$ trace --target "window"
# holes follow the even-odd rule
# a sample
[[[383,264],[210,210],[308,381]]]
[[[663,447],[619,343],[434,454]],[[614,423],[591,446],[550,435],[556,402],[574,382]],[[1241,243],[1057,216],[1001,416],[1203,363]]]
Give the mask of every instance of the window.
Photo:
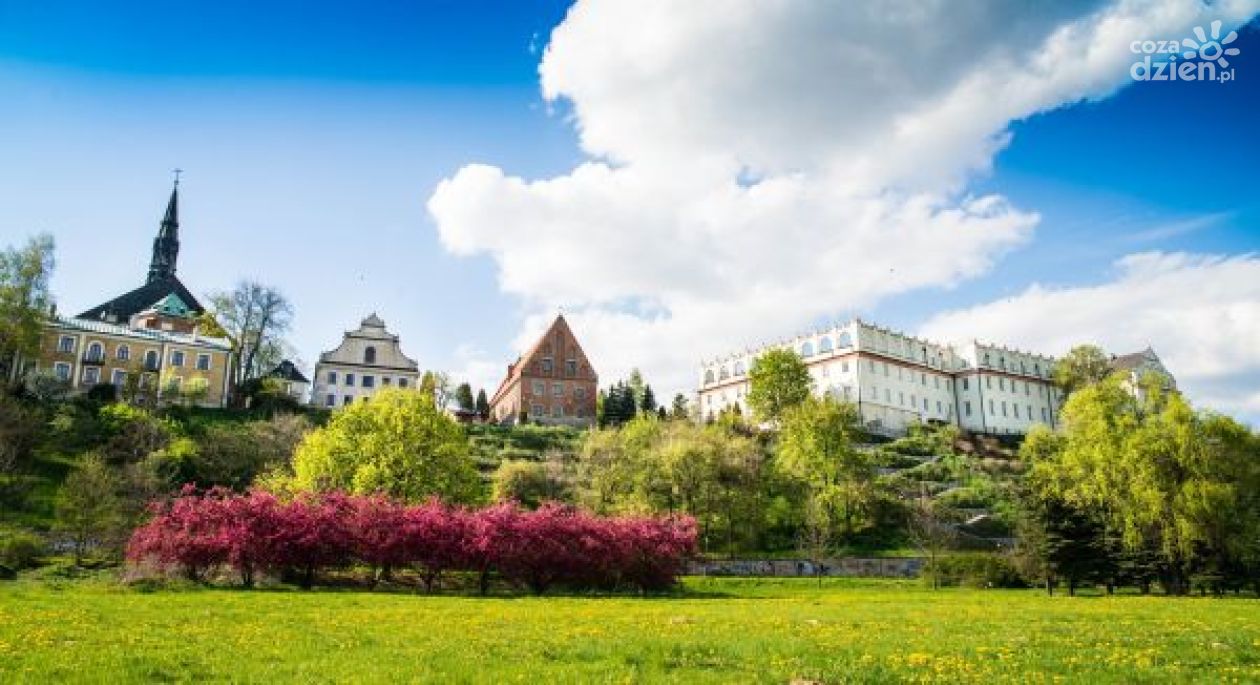
[[[719,373],[718,380],[725,380],[729,378],[729,372],[726,366],[724,365],[719,369]]]
[[[183,367],[185,359],[184,352],[177,350],[171,352],[170,357],[170,366],[178,368]]]
[[[745,375],[745,366],[742,361],[738,361],[734,364],[734,368],[733,372],[735,376],[739,377]]]
[[[571,378],[576,376],[577,370],[577,364],[576,360],[567,360],[565,370],[566,376]]]
[[[966,416],[971,416],[972,412],[971,405],[970,401],[964,401],[964,409]]]
[[[361,387],[366,388],[375,388],[375,377],[368,375],[363,375],[361,378]]]
[[[407,378],[400,378],[398,381],[398,386],[401,388],[407,388],[409,383]]]
[[[986,377],[985,380],[986,387],[989,389],[992,389],[992,377]]]
[[[196,367],[198,370],[205,371],[209,370],[211,359],[209,354],[198,354],[197,358]]]
[[[928,411],[929,409],[929,401],[927,397],[923,398],[923,407],[924,411]],[[939,401],[938,404],[939,406]]]
[[[367,346],[364,351],[364,364],[375,364],[377,360],[377,353],[376,348],[372,346]]]
[[[91,385],[95,385],[99,383],[100,377],[100,368],[95,366],[84,367],[82,378],[84,384]]]
[[[337,372],[333,371],[329,371],[327,374],[327,383],[331,385],[335,385],[338,381],[338,376]]]
[[[1017,404],[1012,403],[1012,409],[1014,417],[1014,418],[1018,419],[1019,417],[1019,412],[1018,410],[1019,408]]]
[[[1041,409],[1041,417],[1043,422],[1047,421],[1047,409],[1043,406]]]
[[[154,371],[158,369],[159,365],[159,356],[158,351],[150,350],[145,352],[144,361],[144,365],[147,370]]]
[[[386,386],[387,387],[391,385],[391,378],[387,376],[381,377],[381,382],[382,386]]]
[[[833,349],[833,344],[831,338],[824,336],[820,341],[819,348],[819,352],[822,353],[831,352]]]
[[[128,361],[130,357],[130,353],[129,346],[124,344],[118,346],[116,350],[116,358],[121,361]]]
[[[182,387],[183,378],[178,376],[170,378],[167,384],[168,391],[173,392],[179,392]]]
[[[94,341],[88,347],[86,357],[88,361],[99,362],[104,360],[104,349],[102,344]]]
[[[552,392],[553,396],[560,397],[564,397],[564,384],[558,382],[552,384]]]
[[[71,365],[63,362],[59,362],[54,365],[54,373],[57,379],[66,382],[70,381],[71,373]]]
[[[808,357],[813,356],[814,352],[814,348],[811,342],[807,341],[801,345],[800,352],[801,357]]]
[[[112,373],[111,381],[114,386],[121,387],[125,384],[126,378],[126,371],[119,369],[115,369]]]
[[[1002,416],[1004,417],[1008,416],[1007,415],[1007,403],[1004,401],[1001,402]]]
[[[540,417],[545,415],[544,406],[536,403],[531,405],[531,415],[536,417]]]
[[[553,372],[553,360],[550,358],[543,358],[541,361],[543,373],[550,374]]]
[[[532,394],[536,396],[543,396],[545,393],[545,383],[541,381],[532,381]]]
[[[564,416],[564,409],[562,405],[556,405],[552,407],[552,416],[555,418],[560,418]]]
[[[905,397],[904,392],[899,392],[899,399],[898,403],[901,407],[905,405]]]
[[[999,378],[999,390],[1005,391],[1004,390],[1006,389],[1005,384],[1005,379],[1003,378]]]
[[[925,386],[927,385],[926,380],[926,374],[920,373],[921,379],[921,385]]]
[[[346,373],[344,376],[344,385],[351,387],[355,386],[355,378],[354,374],[350,373]]]
[[[841,370],[842,372],[847,374],[850,370],[848,361],[843,361],[841,365]]]
[[[325,407],[335,407],[335,395],[331,394],[327,394],[325,400]]]
[[[1025,396],[1030,396],[1031,394],[1031,390],[1030,385],[1026,380],[1024,383]]]
[[[989,402],[989,412],[988,410],[989,415],[996,415],[995,406],[994,400],[990,399]]]
[[[714,374],[712,370],[706,370],[704,377],[704,382],[706,385],[714,382]]]
[[[75,350],[75,338],[71,336],[61,336],[58,343],[58,351],[64,353],[73,353]]]
[[[581,400],[586,398],[586,391],[584,387],[576,387],[574,390],[574,395],[575,399]]]
[[[873,372],[877,369],[876,368],[874,360],[868,360],[869,370]]]
[[[838,338],[837,345],[840,348],[848,348],[852,347],[852,340],[851,335],[847,332],[845,332],[840,334]]]
[[[936,403],[937,407],[937,413],[940,414],[944,412],[942,402],[938,400]]]
[[[890,390],[886,388],[884,392],[885,398],[885,402],[887,403],[891,403],[891,392]]]
[[[351,404],[353,400],[353,395],[347,395],[343,397],[342,402],[343,406]]]
[[[962,381],[962,386],[964,391],[969,389],[969,381],[967,378],[963,378]]]

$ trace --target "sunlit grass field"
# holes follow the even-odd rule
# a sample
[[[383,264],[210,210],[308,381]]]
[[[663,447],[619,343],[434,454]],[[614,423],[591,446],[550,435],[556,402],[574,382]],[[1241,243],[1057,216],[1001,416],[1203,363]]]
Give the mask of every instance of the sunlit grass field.
[[[0,583],[0,682],[151,682],[155,681],[322,682],[645,682],[738,683],[938,681],[943,682],[1260,682],[1260,601],[1252,598],[1048,597],[1037,591],[930,590],[902,581],[827,581],[820,587],[810,580],[688,580],[679,596],[654,598],[618,597],[483,598],[337,590],[240,591],[223,589],[141,591],[102,581]]]

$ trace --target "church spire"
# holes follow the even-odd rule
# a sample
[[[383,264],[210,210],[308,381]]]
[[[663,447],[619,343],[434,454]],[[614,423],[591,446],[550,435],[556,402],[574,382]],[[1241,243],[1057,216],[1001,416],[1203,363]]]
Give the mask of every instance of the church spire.
[[[165,215],[161,223],[158,234],[154,241],[151,261],[148,276],[149,283],[175,276],[177,258],[179,249],[178,230],[179,226],[178,217],[178,200],[179,170],[176,170],[174,184],[166,210]]]

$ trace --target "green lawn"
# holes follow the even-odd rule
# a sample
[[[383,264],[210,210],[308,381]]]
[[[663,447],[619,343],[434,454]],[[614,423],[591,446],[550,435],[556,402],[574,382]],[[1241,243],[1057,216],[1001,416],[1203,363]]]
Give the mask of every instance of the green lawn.
[[[0,682],[236,681],[251,682],[752,682],[785,683],[797,679],[826,682],[931,681],[1260,682],[1260,600],[1120,596],[1051,599],[1035,591],[928,590],[901,581],[829,581],[820,589],[810,580],[693,580],[680,597],[642,599],[629,597],[478,598],[343,591],[238,591],[225,589],[143,592],[96,580],[52,584],[29,580],[0,584]]]

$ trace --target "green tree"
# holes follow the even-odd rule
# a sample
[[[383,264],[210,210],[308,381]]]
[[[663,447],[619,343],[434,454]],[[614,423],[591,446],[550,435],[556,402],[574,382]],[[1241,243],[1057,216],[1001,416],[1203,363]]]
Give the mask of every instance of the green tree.
[[[1054,382],[1066,396],[1084,387],[1100,382],[1112,373],[1110,358],[1102,348],[1094,345],[1079,345],[1073,348],[1056,363],[1053,374]]]
[[[839,535],[850,535],[856,531],[875,499],[876,494],[875,481],[876,471],[872,454],[858,448],[857,444],[863,437],[859,413],[854,405],[827,397],[821,398],[807,397],[804,401],[788,409],[783,416],[780,434],[777,464],[785,473],[806,485],[811,499],[816,499],[829,516]]]
[[[529,508],[535,508],[547,501],[566,501],[570,496],[570,489],[559,464],[553,461],[543,462],[520,460],[506,460],[500,464],[492,479],[492,498],[497,501],[514,500]]]
[[[804,361],[793,351],[784,349],[768,351],[753,361],[749,373],[750,388],[747,396],[748,402],[758,420],[777,424],[789,409],[802,403],[811,396],[812,381]]]
[[[279,363],[283,356],[284,344],[283,337],[291,324],[293,309],[286,297],[276,288],[252,281],[242,281],[230,292],[211,293],[210,300],[213,316],[220,330],[225,333],[232,346],[233,356],[232,383],[238,385],[258,377]]]
[[[458,385],[455,394],[455,398],[457,405],[461,410],[470,412],[476,410],[476,402],[470,384],[465,382]]]
[[[45,233],[32,238],[21,248],[9,248],[0,253],[0,382],[9,380],[16,357],[33,358],[38,355],[42,323],[52,305],[49,282],[55,263],[53,238]]]
[[[484,389],[479,389],[475,401],[475,409],[480,418],[484,421],[489,419],[491,408],[486,393]]]
[[[462,427],[438,408],[428,395],[399,389],[383,389],[367,400],[356,402],[335,413],[327,426],[311,431],[297,448],[294,460],[294,484],[297,489],[318,491],[343,490],[358,493],[381,493],[412,502],[435,496],[451,502],[466,503],[478,500],[480,483]]]
[[[116,536],[123,521],[122,506],[118,494],[122,484],[119,475],[98,456],[89,454],[66,479],[58,492],[56,502],[56,527],[70,536],[76,564],[81,564],[85,556],[92,550],[108,543],[111,538]]]
[[[644,413],[651,413],[656,411],[657,405],[655,395],[650,385],[645,385],[640,401],[639,410]]]
[[[673,398],[670,411],[671,418],[678,420],[689,419],[689,411],[687,398],[681,393],[677,393]]]

